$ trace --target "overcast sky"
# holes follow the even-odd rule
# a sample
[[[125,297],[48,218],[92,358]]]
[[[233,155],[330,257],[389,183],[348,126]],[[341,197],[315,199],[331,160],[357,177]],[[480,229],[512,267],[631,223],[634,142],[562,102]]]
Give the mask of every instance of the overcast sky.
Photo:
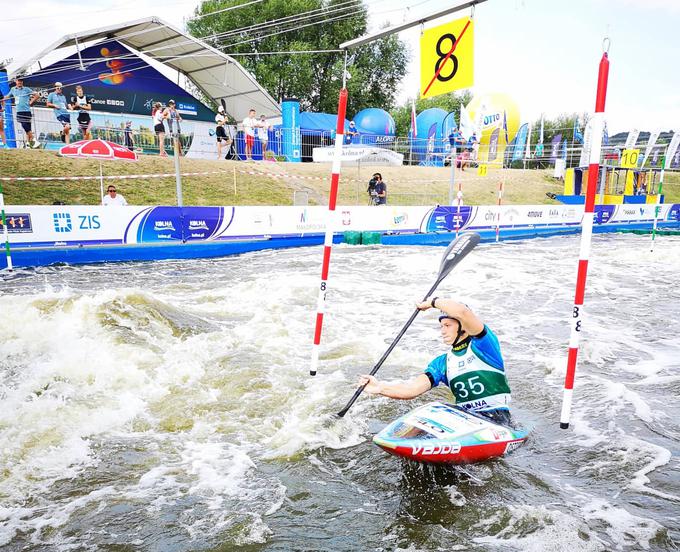
[[[506,92],[519,103],[522,121],[537,119],[544,112],[548,118],[562,113],[593,111],[597,73],[605,35],[611,39],[610,56],[611,64],[606,114],[611,133],[633,128],[651,130],[657,127],[667,130],[680,127],[680,73],[677,69],[680,55],[680,0],[489,0],[475,8],[475,85],[472,92]],[[0,59],[13,58],[15,67],[65,34],[154,15],[181,27],[198,0],[89,0],[32,0],[28,2],[13,2],[11,15],[0,22]],[[398,23],[436,11],[450,4],[447,0],[367,0],[370,12],[370,26],[374,29],[385,23]],[[411,63],[397,98],[403,102],[418,91],[419,28],[399,35],[411,46]],[[433,26],[469,13],[469,11],[427,24]]]

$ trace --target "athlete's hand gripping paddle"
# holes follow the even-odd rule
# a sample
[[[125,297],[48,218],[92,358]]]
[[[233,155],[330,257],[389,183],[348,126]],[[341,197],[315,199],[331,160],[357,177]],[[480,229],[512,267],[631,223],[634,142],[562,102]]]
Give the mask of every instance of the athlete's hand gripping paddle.
[[[467,233],[461,235],[455,240],[451,242],[445,251],[441,261],[436,281],[430,289],[424,296],[423,301],[430,297],[438,286],[453,269],[480,241],[480,235],[476,233]],[[417,316],[420,310],[416,308],[411,316],[392,343],[371,371],[369,375],[375,375]],[[368,384],[368,382],[356,390],[353,396],[342,410],[337,413],[337,416],[343,417],[361,394]]]

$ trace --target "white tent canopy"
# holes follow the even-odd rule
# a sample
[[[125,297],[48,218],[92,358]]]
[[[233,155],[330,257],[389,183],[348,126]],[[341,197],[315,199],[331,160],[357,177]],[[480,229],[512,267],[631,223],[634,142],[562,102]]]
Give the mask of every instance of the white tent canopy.
[[[279,116],[281,112],[278,104],[236,60],[154,16],[129,22],[64,36],[22,65],[13,74],[30,74],[34,65],[53,51],[69,47],[75,47],[80,50],[83,44],[106,39],[113,39],[182,74],[217,106],[224,100],[227,114],[238,121],[246,117],[250,109],[255,109],[258,114],[264,114],[270,117]]]

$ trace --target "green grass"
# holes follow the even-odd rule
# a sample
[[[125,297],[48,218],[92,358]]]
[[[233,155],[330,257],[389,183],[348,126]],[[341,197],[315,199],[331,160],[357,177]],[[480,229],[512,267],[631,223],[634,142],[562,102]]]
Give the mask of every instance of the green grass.
[[[218,174],[183,177],[183,201],[185,205],[292,205],[294,191],[306,191],[311,205],[327,205],[330,183],[330,165],[307,163],[249,163],[220,160],[202,160],[181,158],[181,172],[200,172],[213,171]],[[366,184],[375,170],[382,173],[388,185],[389,205],[429,205],[448,202],[451,171],[449,167],[370,167],[343,167],[338,196],[338,205],[366,205]],[[550,193],[560,194],[563,190],[563,182],[553,179],[551,170],[490,169],[485,177],[478,176],[475,169],[455,172],[454,198],[458,183],[462,182],[464,203],[474,205],[496,204],[499,184],[504,183],[503,204],[556,204],[545,194]],[[55,203],[95,205],[100,203],[100,187],[98,179],[73,181],[3,182],[6,203],[17,205],[46,205]],[[24,177],[47,176],[99,176],[99,161],[61,158],[53,152],[37,150],[0,150],[0,176]],[[106,181],[104,185],[113,182],[131,205],[176,205],[175,177]],[[174,160],[144,155],[136,162],[107,161],[102,164],[104,175],[116,175],[174,173]],[[663,187],[667,202],[680,203],[680,173],[668,173]]]

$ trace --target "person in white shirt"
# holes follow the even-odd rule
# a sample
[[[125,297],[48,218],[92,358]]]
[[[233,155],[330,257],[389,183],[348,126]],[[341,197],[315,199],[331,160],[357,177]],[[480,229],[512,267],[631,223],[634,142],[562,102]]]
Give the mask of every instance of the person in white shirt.
[[[107,189],[107,195],[104,196],[102,203],[105,206],[127,206],[128,204],[124,197],[122,195],[118,195],[115,186],[110,185]]]
[[[267,122],[264,113],[260,117],[259,125],[257,129],[257,137],[261,143],[262,151],[262,160],[265,161],[267,157],[267,153],[268,137],[269,126]]]
[[[245,146],[246,160],[248,161],[252,160],[252,149],[254,144],[255,134],[255,129],[260,126],[259,122],[255,119],[256,112],[254,109],[250,109],[248,117],[243,120],[243,126],[245,137]]]

